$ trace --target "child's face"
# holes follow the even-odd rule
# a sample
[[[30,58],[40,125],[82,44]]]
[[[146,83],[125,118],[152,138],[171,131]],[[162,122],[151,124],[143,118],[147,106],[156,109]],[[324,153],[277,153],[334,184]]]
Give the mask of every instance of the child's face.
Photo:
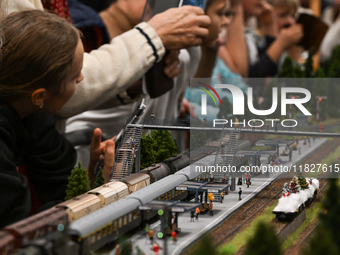
[[[77,47],[73,57],[73,61],[70,72],[61,85],[60,93],[55,93],[45,100],[45,105],[49,112],[56,112],[60,110],[69,100],[72,96],[76,88],[76,84],[82,81],[84,77],[81,72],[83,65],[83,60],[84,50],[83,45],[80,39],[79,39]]]
[[[244,0],[242,1],[245,17],[259,16],[262,12],[263,10],[263,6],[264,0]]]
[[[204,42],[203,45],[209,47],[213,47],[215,43],[217,38],[223,27],[227,25],[227,19],[225,15],[227,8],[230,8],[230,2],[227,0],[214,0],[209,6],[207,10],[207,14],[210,18],[211,19],[211,23],[209,27],[208,26],[209,32],[209,33]]]
[[[277,6],[274,8],[277,16],[278,29],[286,28],[296,23],[294,18],[295,14],[295,10],[291,10],[287,7],[279,6]]]

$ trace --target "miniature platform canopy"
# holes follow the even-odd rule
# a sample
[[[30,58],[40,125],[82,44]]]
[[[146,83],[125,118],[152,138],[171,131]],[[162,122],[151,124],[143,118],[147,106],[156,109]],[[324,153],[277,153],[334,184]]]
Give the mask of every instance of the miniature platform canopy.
[[[201,206],[201,203],[193,202],[171,201],[158,200],[154,200],[150,202],[141,206],[139,206],[139,210],[143,211],[144,210],[149,210],[158,211],[158,213],[161,217],[161,232],[164,233],[164,232],[167,227],[171,230],[175,230],[180,233],[180,228],[178,228],[178,214],[181,213],[188,212],[196,209],[196,208]],[[171,223],[172,219],[172,217],[167,216],[167,214],[163,211],[168,211],[172,216],[173,212],[175,214],[174,219],[174,224]],[[160,215],[160,211],[162,212]]]
[[[177,186],[176,185],[176,190],[180,190],[193,191],[196,193],[195,198],[195,202],[197,202],[198,201],[198,197],[199,193],[201,195],[201,199],[200,201],[203,202],[203,195],[205,192],[205,202],[207,202],[207,199],[208,193],[219,193],[223,192],[228,189],[230,185],[227,183],[215,183],[205,182],[189,181],[185,181],[185,182]]]
[[[295,140],[288,140],[290,141],[284,140],[260,140],[255,143],[255,146],[270,146],[275,147],[277,151],[277,155],[279,156],[279,147],[288,147],[294,144],[295,142]]]
[[[154,200],[144,205],[140,206],[139,205],[139,210],[155,210],[157,211],[162,209],[167,208],[172,212],[179,212],[181,213],[190,211],[200,206],[201,204],[202,203],[192,202],[173,201],[155,200]]]

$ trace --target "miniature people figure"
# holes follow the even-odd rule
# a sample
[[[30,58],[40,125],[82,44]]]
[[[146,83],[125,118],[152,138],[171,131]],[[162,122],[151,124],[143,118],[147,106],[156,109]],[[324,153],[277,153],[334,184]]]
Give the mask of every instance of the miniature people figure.
[[[133,138],[132,137],[130,141],[130,145],[132,149],[133,151],[135,147],[135,142]]]
[[[320,123],[320,133],[323,132],[323,123]]]
[[[255,129],[256,121],[253,119],[251,123],[252,125],[252,129],[254,132]]]
[[[203,120],[203,127],[205,127],[207,119],[207,118],[206,116]]]
[[[241,197],[242,191],[240,186],[239,190],[238,195],[239,193],[239,201],[243,199]]]
[[[147,222],[145,229],[146,239],[146,244],[149,238],[149,225]]]
[[[242,177],[239,177],[238,181],[238,185],[242,185]]]
[[[309,147],[310,147],[310,138],[308,136],[307,139]]]
[[[213,216],[213,204],[211,201],[209,206],[210,216]]]
[[[249,188],[250,182],[248,179],[246,183],[247,187],[248,188]]]
[[[291,161],[292,157],[292,148],[289,148],[289,161]]]
[[[280,163],[280,161],[278,157],[277,157],[274,162],[274,164],[279,165]]]
[[[154,232],[151,228],[149,231],[149,238],[152,245],[154,238]]]
[[[222,183],[225,183],[226,182],[226,178],[227,177],[223,176],[222,181]]]
[[[171,238],[173,239],[173,244],[176,244],[177,242],[177,234],[175,230],[173,230],[171,234]]]
[[[156,255],[159,253],[159,247],[156,242],[153,242],[153,251],[154,251]]]
[[[154,112],[153,111],[150,117],[151,123],[152,124],[154,124],[155,116]]]
[[[137,255],[142,255],[142,253],[141,249],[137,246],[136,247]]]
[[[194,222],[195,215],[195,211],[193,210],[191,210],[190,214],[190,218],[191,218],[190,222]]]
[[[120,255],[121,253],[120,252],[120,248],[118,244],[117,243],[115,251],[115,255]]]
[[[198,206],[196,209],[196,219],[198,222],[198,216],[200,212],[200,210]]]
[[[239,122],[239,121],[236,117],[235,120],[235,129],[239,128],[240,127]]]
[[[221,203],[223,203],[224,195],[224,193],[222,192],[220,193],[221,197]]]
[[[221,147],[221,154],[224,155],[225,154],[224,150],[225,146],[224,142],[222,140]]]
[[[247,181],[248,176],[246,172],[245,175],[245,181],[244,179],[246,185]]]
[[[274,123],[275,127],[275,131],[279,131],[278,130],[279,119],[275,119],[275,125]]]

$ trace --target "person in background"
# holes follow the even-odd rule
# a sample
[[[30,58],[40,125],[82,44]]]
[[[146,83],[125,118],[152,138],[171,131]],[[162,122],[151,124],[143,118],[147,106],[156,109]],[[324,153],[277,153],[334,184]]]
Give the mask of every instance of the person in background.
[[[76,162],[76,155],[73,147],[55,128],[53,114],[61,109],[70,100],[77,86],[84,78],[82,72],[84,51],[79,31],[68,22],[52,14],[36,10],[12,13],[0,21],[1,32],[0,49],[1,53],[0,66],[0,147],[2,152],[0,156],[0,201],[1,205],[0,216],[0,227],[27,217],[31,211],[31,196],[36,195],[41,206],[41,210],[46,209],[64,200],[68,178]],[[92,141],[88,167],[88,172],[91,182],[94,182],[94,166],[105,151],[107,158],[104,163],[103,174],[106,181],[113,165],[115,152],[114,138],[101,143],[101,131],[96,128]],[[17,165],[26,173],[26,177],[17,171]]]
[[[218,57],[216,65],[218,66],[220,61],[224,61],[223,62],[226,67],[220,68],[225,71],[220,71],[220,78],[231,78],[248,77],[248,58],[246,41],[243,32],[245,27],[244,22],[244,15],[242,5],[242,1],[235,0],[231,0],[231,8],[228,10],[226,10],[226,14],[231,20],[226,29],[226,41],[219,47],[218,52]]]
[[[121,104],[117,96],[118,95],[126,101],[132,100],[125,90],[128,88],[142,77],[145,73],[155,62],[159,61],[164,57],[165,49],[171,50],[175,50],[201,44],[203,39],[208,33],[207,27],[210,23],[209,17],[206,16],[200,7],[187,6],[180,8],[174,8],[157,15],[156,15],[147,22],[140,23],[136,27],[117,37],[108,44],[104,45],[97,50],[92,51],[88,54],[84,54],[84,62],[83,71],[85,78],[77,86],[74,94],[64,107],[55,114],[59,121],[57,127],[61,133],[65,131],[65,119],[90,109],[99,109],[106,108]],[[18,11],[28,9],[26,8],[44,10],[41,2],[37,0],[1,0],[2,5],[1,12],[2,17],[14,11]]]
[[[277,18],[276,19],[278,32],[285,28],[288,28],[297,24],[295,18],[296,20],[296,15],[298,11],[299,6],[299,2],[296,0],[268,0],[268,3],[272,5],[274,7],[274,11]],[[294,61],[298,62],[299,58],[300,58],[302,53],[304,50],[304,48],[295,44],[292,44],[282,55],[279,64],[279,70],[286,56],[289,55]]]
[[[245,0],[241,3],[243,4],[244,16],[245,22],[253,17],[257,18],[258,27],[261,28],[261,35],[259,35],[254,31],[250,29],[246,29],[245,34],[248,50],[248,56],[249,64],[248,77],[252,78],[255,77],[268,77],[275,76],[278,70],[278,62],[283,52],[287,50],[290,46],[298,43],[302,39],[303,35],[302,25],[298,24],[293,24],[287,28],[282,28],[279,32],[277,26],[277,17],[273,7],[264,0]]]
[[[178,99],[181,92],[189,83],[189,78],[193,76],[194,72],[196,71],[199,54],[196,57],[197,49],[193,48],[171,51],[165,60],[166,66],[163,71],[165,75],[174,80],[174,87],[170,91],[159,97],[154,99],[150,99],[145,85],[145,78],[141,78],[129,87],[124,95],[118,95],[123,105],[101,110],[88,111],[73,117],[67,120],[66,132],[72,132],[79,129],[92,128],[99,126],[107,136],[118,133],[125,126],[126,120],[136,106],[131,100],[126,99],[126,95],[130,95],[132,100],[137,100],[142,97],[146,97],[146,103],[147,107],[140,119],[147,118],[150,116],[151,124],[153,124],[156,115],[158,119],[177,119],[178,115],[177,111]],[[142,18],[143,10],[147,0],[136,1],[132,0],[117,0],[111,2],[108,8],[100,12],[98,16],[104,23],[111,40],[132,29],[139,23]],[[82,162],[88,157],[88,151],[86,146],[77,149],[78,156]],[[74,9],[77,0],[70,0]],[[87,17],[83,16],[83,22],[87,22]]]

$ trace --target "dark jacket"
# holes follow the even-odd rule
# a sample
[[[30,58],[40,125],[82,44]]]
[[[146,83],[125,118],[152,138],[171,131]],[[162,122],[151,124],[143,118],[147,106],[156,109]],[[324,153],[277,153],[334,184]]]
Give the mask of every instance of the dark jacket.
[[[15,109],[9,104],[0,102],[0,210],[0,228],[24,218],[28,216],[31,208],[31,198],[27,178],[17,171],[17,166],[21,165],[25,165],[30,176],[31,182],[42,205],[55,201],[60,201],[64,199],[69,175],[75,164],[76,158],[76,153],[72,145],[62,136],[57,132],[55,128],[53,115],[48,113],[41,113],[33,114],[21,119]]]

